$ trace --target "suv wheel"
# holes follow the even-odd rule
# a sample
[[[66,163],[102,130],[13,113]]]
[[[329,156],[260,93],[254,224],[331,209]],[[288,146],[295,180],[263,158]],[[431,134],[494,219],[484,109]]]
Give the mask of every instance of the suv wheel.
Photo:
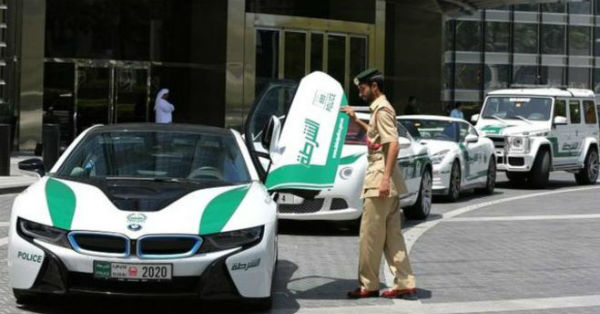
[[[530,171],[529,178],[532,187],[537,188],[543,188],[547,186],[549,180],[550,166],[550,153],[545,149],[541,149],[537,154],[534,162],[532,170]]]
[[[495,159],[491,156],[489,163],[487,175],[486,186],[483,188],[476,190],[479,192],[483,194],[489,195],[493,194],[495,188],[496,174],[496,164]]]
[[[578,184],[582,185],[586,184],[593,184],[597,181],[599,173],[599,158],[597,150],[594,148],[590,148],[585,159],[584,163],[584,167],[579,172],[575,174],[575,178]]]
[[[448,193],[446,196],[448,200],[453,202],[459,199],[460,194],[461,182],[461,174],[460,165],[458,161],[459,160],[455,160],[453,164],[451,169]]]
[[[429,214],[430,214],[432,201],[432,178],[431,171],[427,169],[423,172],[419,194],[417,200],[415,204],[404,209],[404,213],[407,219],[426,219]]]

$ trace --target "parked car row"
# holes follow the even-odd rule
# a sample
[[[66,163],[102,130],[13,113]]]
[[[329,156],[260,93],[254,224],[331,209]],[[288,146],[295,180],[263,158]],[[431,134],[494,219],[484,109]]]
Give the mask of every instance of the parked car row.
[[[38,172],[43,177],[14,199],[9,234],[8,265],[11,286],[18,303],[33,303],[42,295],[87,294],[152,296],[158,295],[189,296],[211,299],[243,299],[261,308],[269,308],[272,300],[271,285],[278,254],[277,243],[278,219],[354,221],[362,217],[360,191],[367,164],[365,134],[352,122],[345,130],[347,117],[338,110],[348,104],[340,84],[326,74],[318,72],[304,78],[300,86],[291,82],[278,82],[267,87],[251,111],[243,134],[233,130],[187,125],[130,124],[91,127],[77,137],[51,169],[45,169],[40,159],[20,162],[20,169]],[[598,120],[593,93],[585,90],[531,89],[496,91],[488,96],[475,126],[463,120],[438,116],[417,115],[397,117],[400,151],[397,162],[407,183],[408,193],[399,197],[407,219],[425,219],[431,212],[433,194],[441,195],[454,202],[464,190],[473,189],[485,194],[493,194],[497,170],[506,171],[510,181],[523,181],[541,187],[547,183],[549,171],[562,170],[573,172],[579,184],[595,183],[598,178]],[[359,119],[370,120],[369,112],[358,112]]]
[[[410,219],[425,219],[431,211],[432,195],[438,195],[455,202],[465,190],[472,190],[487,195],[493,194],[497,171],[505,171],[511,183],[517,186],[527,183],[536,188],[542,188],[547,185],[550,171],[562,170],[574,173],[578,184],[593,184],[598,178],[599,169],[598,146],[599,129],[594,93],[588,90],[548,88],[542,89],[532,88],[528,89],[509,89],[490,92],[484,103],[481,114],[473,117],[474,125],[464,120],[442,116],[430,115],[397,116],[400,150],[397,161],[407,182],[408,194],[403,196],[400,203],[406,217]],[[355,125],[350,123],[334,188],[321,190],[316,196],[305,199],[296,195],[281,193],[279,200],[279,219],[304,220],[354,220],[360,218],[362,203],[360,192],[367,163],[365,134]],[[281,117],[285,116],[285,106],[273,106],[267,99],[274,99],[269,95],[293,94],[295,86],[292,82],[281,85],[272,85],[258,102],[255,112],[263,116],[275,115]],[[370,117],[367,109],[356,108],[360,119],[367,122]],[[260,149],[260,142],[254,145]]]

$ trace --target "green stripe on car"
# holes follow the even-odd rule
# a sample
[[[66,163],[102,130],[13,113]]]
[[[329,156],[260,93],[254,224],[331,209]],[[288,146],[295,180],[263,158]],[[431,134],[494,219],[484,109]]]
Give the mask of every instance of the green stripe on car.
[[[481,131],[486,133],[487,134],[500,134],[505,127],[504,126],[500,126],[488,125],[481,129]]]
[[[67,230],[71,228],[76,206],[76,197],[72,189],[66,184],[58,180],[50,178],[47,181],[45,186],[46,200],[53,226],[59,228]]]
[[[208,203],[201,218],[199,230],[199,234],[209,234],[221,232],[221,231],[233,215],[246,195],[251,185],[244,185],[219,194]]]

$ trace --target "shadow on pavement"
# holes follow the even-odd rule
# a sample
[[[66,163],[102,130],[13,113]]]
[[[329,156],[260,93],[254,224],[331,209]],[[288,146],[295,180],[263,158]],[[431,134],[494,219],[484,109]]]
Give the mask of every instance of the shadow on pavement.
[[[322,236],[358,236],[358,222],[346,222],[324,221],[305,221],[279,220],[279,234],[299,235]]]
[[[440,195],[435,195],[433,198],[433,204],[462,204],[471,203],[471,201],[480,199],[484,199],[495,196],[502,195],[504,194],[504,192],[495,190],[491,195],[479,193],[473,191],[469,191],[461,192],[459,199],[453,202],[446,199]],[[495,187],[499,187],[497,182]]]

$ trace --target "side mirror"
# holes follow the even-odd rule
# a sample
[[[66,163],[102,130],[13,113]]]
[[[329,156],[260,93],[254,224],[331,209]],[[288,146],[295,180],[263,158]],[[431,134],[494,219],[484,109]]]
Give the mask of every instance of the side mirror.
[[[472,134],[468,134],[465,138],[465,142],[468,143],[476,143],[479,139],[477,135]]]
[[[479,119],[480,115],[479,114],[475,114],[471,116],[471,121],[473,124],[477,123],[477,122]]]
[[[553,121],[555,125],[566,125],[567,123],[567,118],[562,116],[556,116]]]
[[[38,158],[32,158],[30,159],[24,160],[18,163],[18,167],[20,170],[29,171],[33,171],[37,173],[41,176],[45,176],[45,168],[42,160]]]

